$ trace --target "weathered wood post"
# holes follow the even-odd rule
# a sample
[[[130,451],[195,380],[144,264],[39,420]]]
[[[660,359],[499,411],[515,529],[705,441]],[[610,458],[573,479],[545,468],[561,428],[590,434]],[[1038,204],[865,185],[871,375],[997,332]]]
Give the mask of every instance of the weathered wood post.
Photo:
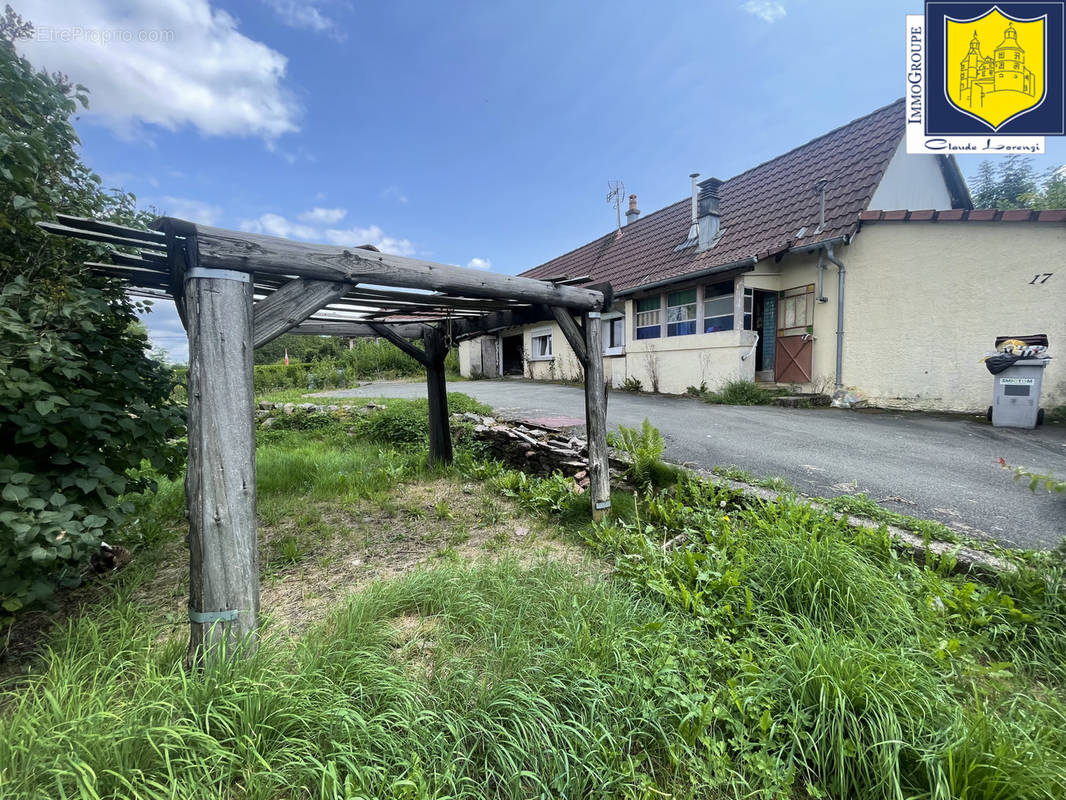
[[[448,352],[448,347],[440,330],[428,325],[423,334],[426,361],[429,419],[430,463],[438,464],[451,464],[453,460],[453,450],[450,430],[445,369],[444,363]]]
[[[607,401],[603,357],[601,314],[597,312],[589,312],[584,315],[584,325],[586,342],[585,387],[586,422],[589,468],[589,490],[593,519],[598,521],[604,518],[611,504],[610,495],[610,480],[607,441]]]
[[[187,271],[184,292],[190,352],[188,379],[188,432],[189,450],[186,480],[190,559],[190,641],[187,660],[195,668],[217,658],[234,658],[255,648],[259,602],[259,578],[256,527],[256,489],[253,397],[253,289],[249,273],[195,267]]]

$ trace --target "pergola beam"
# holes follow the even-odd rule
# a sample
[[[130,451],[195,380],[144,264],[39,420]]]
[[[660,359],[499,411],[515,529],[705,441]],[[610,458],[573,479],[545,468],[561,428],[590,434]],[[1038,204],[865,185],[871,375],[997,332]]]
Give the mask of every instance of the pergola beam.
[[[371,327],[369,322],[344,322],[337,320],[324,320],[308,319],[286,332],[301,336],[346,336],[350,338],[381,338],[381,334]],[[422,323],[414,323],[392,324],[381,322],[374,324],[381,325],[386,325],[405,339],[416,339],[422,335]]]
[[[588,358],[585,340],[585,333],[579,326],[571,315],[564,309],[553,306],[550,310],[565,337],[581,363],[586,366]]]
[[[292,275],[309,278],[430,290],[461,296],[558,305],[581,311],[600,310],[605,299],[601,292],[549,284],[533,279],[468,269],[361,249],[303,243],[280,238],[197,225],[196,230],[200,264],[205,267],[269,274]],[[165,217],[160,223],[183,227],[191,224]]]
[[[290,281],[254,305],[254,330],[253,347],[259,347],[271,341],[306,319],[329,303],[339,299],[353,287],[349,284],[336,282],[313,281],[298,278]]]
[[[367,325],[382,338],[384,338],[428,369],[430,363],[426,352],[414,346],[407,338],[402,336],[387,325],[381,323],[371,322]],[[422,326],[424,335],[427,326]]]

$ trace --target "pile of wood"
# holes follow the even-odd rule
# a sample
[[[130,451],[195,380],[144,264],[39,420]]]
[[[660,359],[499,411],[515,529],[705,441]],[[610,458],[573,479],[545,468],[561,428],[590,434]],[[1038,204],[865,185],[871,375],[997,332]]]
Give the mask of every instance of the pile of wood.
[[[546,476],[558,471],[572,478],[582,490],[589,486],[587,442],[583,438],[526,422],[507,421],[468,412],[452,415],[452,420],[472,422],[475,437],[488,444],[492,457],[526,473]],[[615,457],[610,457],[611,474],[620,474],[625,463]]]

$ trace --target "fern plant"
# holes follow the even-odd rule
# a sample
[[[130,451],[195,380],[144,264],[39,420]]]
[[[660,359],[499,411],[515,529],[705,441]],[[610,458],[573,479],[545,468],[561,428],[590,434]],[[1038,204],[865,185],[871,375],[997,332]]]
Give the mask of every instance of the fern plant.
[[[678,473],[676,468],[662,462],[662,456],[666,445],[660,432],[646,417],[640,429],[632,428],[620,425],[617,432],[610,433],[608,437],[609,444],[628,456],[629,463],[627,475],[636,485],[647,487],[661,487],[676,482]]]

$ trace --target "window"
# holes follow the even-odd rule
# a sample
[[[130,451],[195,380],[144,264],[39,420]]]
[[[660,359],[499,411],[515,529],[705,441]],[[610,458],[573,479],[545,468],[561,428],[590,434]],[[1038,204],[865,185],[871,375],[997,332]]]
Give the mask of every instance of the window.
[[[696,333],[697,300],[697,290],[695,288],[667,294],[667,336],[673,336],[687,335]]]
[[[734,284],[731,280],[710,285],[705,288],[704,313],[704,333],[733,330],[734,325]],[[752,330],[753,290],[747,287],[744,291],[744,330]]]
[[[605,317],[602,321],[602,326],[604,353],[606,355],[622,355],[624,351],[624,318],[621,314]]]
[[[538,329],[531,332],[531,351],[530,360],[551,360],[554,356],[553,352],[552,333],[551,329]]]
[[[804,286],[788,290],[782,293],[778,312],[779,326],[783,335],[796,335],[808,332],[813,323],[814,299],[813,286]]]
[[[661,301],[659,296],[640,299],[636,301],[635,327],[637,340],[659,338],[661,334]]]
[[[705,288],[704,313],[704,333],[733,330],[733,281],[728,281],[711,285]]]

